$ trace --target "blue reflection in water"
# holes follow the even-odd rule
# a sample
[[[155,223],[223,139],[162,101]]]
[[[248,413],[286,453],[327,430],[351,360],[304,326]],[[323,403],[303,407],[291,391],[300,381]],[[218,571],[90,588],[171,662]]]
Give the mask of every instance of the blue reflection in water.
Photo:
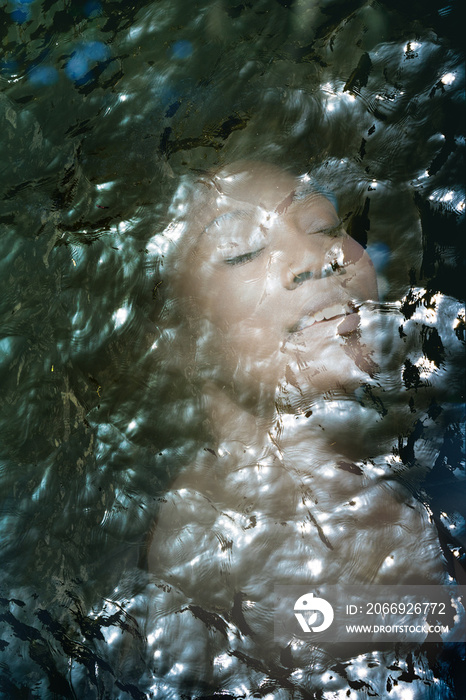
[[[13,21],[17,22],[18,24],[22,24],[29,20],[31,15],[29,5],[33,4],[34,0],[14,0],[13,5],[14,9],[10,10],[10,15]]]
[[[192,43],[188,40],[179,40],[172,45],[171,52],[171,56],[176,59],[185,59],[190,58],[193,52],[193,48]]]
[[[28,20],[30,15],[28,8],[23,8],[19,7],[10,13],[12,19],[19,24],[22,24]]]
[[[102,14],[102,4],[96,0],[91,0],[85,4],[84,8],[84,12],[86,16],[92,18],[98,16]]]
[[[370,256],[374,266],[377,272],[382,272],[386,267],[390,261],[391,254],[389,246],[385,243],[381,242],[376,242],[367,246],[367,251]]]
[[[18,62],[14,59],[6,59],[0,62],[0,73],[7,78],[15,75],[18,70],[19,66]]]
[[[73,53],[65,68],[66,75],[72,80],[79,82],[83,80],[96,62],[100,62],[106,60],[110,54],[110,50],[103,42],[97,41],[92,41],[81,44]]]
[[[55,84],[58,80],[58,72],[55,67],[48,65],[43,66],[38,66],[34,67],[29,71],[28,76],[30,83],[36,86],[44,86],[51,85]]]

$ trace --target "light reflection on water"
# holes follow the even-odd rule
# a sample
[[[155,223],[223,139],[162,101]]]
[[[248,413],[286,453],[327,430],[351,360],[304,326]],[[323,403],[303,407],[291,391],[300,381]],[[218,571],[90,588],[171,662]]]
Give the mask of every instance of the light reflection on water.
[[[8,4],[1,26],[4,55],[0,60],[1,110],[4,124],[1,215],[3,337],[0,343],[2,410],[1,518],[3,543],[0,657],[3,664],[0,688],[7,698],[26,692],[33,697],[200,697],[222,692],[230,697],[342,697],[445,698],[456,697],[450,675],[460,664],[453,651],[310,649],[299,643],[279,649],[268,634],[271,618],[270,581],[372,580],[413,570],[419,578],[437,575],[430,551],[441,540],[444,554],[434,556],[453,581],[464,577],[464,467],[459,426],[464,418],[460,388],[464,326],[458,232],[465,201],[458,162],[463,144],[461,106],[464,74],[453,12],[429,3],[418,18],[407,8],[368,4],[259,2],[252,5],[161,3],[75,3],[73,7],[37,2]],[[173,249],[182,251],[186,227],[175,220],[187,210],[189,182],[210,168],[246,157],[274,163],[332,193],[348,232],[370,251],[378,274],[380,300],[361,309],[362,327],[377,336],[381,355],[378,372],[359,389],[303,398],[295,386],[279,396],[281,411],[261,444],[253,433],[243,440],[232,432],[221,441],[213,440],[196,371],[207,350],[194,346],[194,329],[182,326],[176,300],[165,294],[168,257]],[[392,516],[389,494],[396,487],[421,520],[411,522],[402,508],[389,535],[380,536],[377,519]],[[165,529],[159,557],[160,575],[148,575],[144,551],[155,520]],[[302,438],[311,432],[313,446],[303,451]]]

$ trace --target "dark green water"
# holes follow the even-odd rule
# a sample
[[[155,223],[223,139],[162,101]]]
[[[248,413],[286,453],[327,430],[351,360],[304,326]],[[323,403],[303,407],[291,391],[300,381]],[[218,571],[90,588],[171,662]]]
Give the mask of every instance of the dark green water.
[[[210,446],[192,366],[184,366],[170,314],[171,302],[159,287],[171,199],[184,177],[244,158],[273,163],[298,176],[309,173],[336,199],[348,232],[368,250],[378,271],[384,360],[378,386],[358,394],[356,403],[377,415],[377,429],[366,434],[365,454],[396,457],[391,476],[409,489],[435,523],[449,582],[465,583],[464,400],[464,269],[461,243],[464,236],[464,69],[457,3],[272,0],[245,2],[21,2],[10,0],[0,6],[1,211],[0,464],[1,573],[0,628],[0,696],[7,698],[253,698],[461,698],[464,691],[463,649],[439,643],[413,652],[391,649],[375,661],[372,653],[334,649],[315,656],[315,669],[260,654],[237,613],[238,597],[230,610],[202,608],[179,584],[180,611],[160,623],[157,593],[169,584],[146,573],[141,550],[167,493],[182,469]],[[351,424],[340,424],[339,435],[353,441]],[[218,629],[229,623],[234,639]],[[163,626],[160,648],[154,631]]]

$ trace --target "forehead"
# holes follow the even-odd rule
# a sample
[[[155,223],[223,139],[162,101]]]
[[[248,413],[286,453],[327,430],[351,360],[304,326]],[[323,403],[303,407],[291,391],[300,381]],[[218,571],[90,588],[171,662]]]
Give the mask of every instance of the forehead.
[[[275,209],[295,191],[299,183],[297,179],[286,172],[274,167],[262,164],[249,164],[247,168],[237,170],[236,168],[221,170],[213,179],[214,184],[218,190],[226,196],[241,202],[266,209]]]
[[[260,210],[266,213],[281,216],[289,211],[294,212],[304,208],[311,210],[317,216],[332,220],[337,218],[336,212],[330,201],[320,193],[306,189],[302,181],[277,168],[260,164],[251,164],[246,168],[232,171],[227,169],[198,181],[193,206],[188,214],[188,222],[193,233],[200,233],[212,222],[229,214],[242,215],[253,214]]]

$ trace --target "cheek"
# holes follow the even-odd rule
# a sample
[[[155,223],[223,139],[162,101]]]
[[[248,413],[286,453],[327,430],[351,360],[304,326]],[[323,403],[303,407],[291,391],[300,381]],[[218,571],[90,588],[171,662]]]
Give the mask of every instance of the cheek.
[[[257,324],[257,316],[261,306],[261,298],[263,297],[264,285],[261,278],[248,278],[233,269],[219,270],[206,269],[203,279],[198,281],[197,285],[193,285],[194,294],[197,298],[198,306],[200,314],[206,317],[220,329],[225,330],[240,325]]]
[[[345,264],[354,264],[362,260],[364,256],[365,252],[363,247],[358,243],[354,239],[347,235],[345,235],[342,245],[342,249],[344,261]]]
[[[361,262],[363,266],[362,276],[363,286],[363,292],[365,299],[377,301],[379,297],[378,292],[377,276],[372,262],[366,251],[364,251],[364,255]]]
[[[346,235],[342,245],[342,249],[344,261],[351,276],[349,282],[351,295],[356,297],[356,301],[374,300],[378,300],[378,293],[376,273],[371,260],[369,256],[362,246],[353,239]],[[342,286],[346,286],[344,280]]]

